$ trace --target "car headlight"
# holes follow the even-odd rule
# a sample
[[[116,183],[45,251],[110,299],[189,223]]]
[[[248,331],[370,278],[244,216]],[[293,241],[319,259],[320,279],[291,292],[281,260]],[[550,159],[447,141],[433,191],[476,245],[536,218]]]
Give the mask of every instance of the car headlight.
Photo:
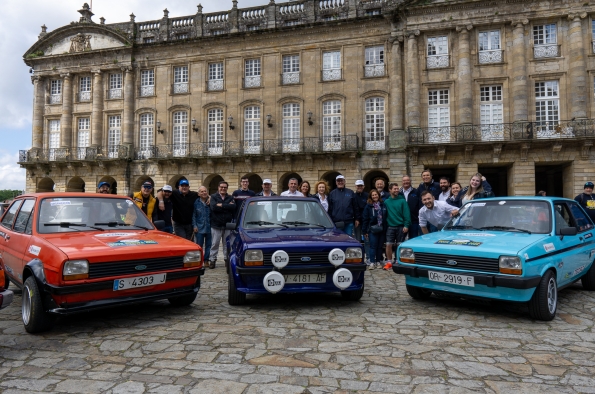
[[[362,256],[363,258],[362,249],[358,247],[351,247],[346,249],[345,254],[345,263],[358,263],[362,262]]]
[[[415,258],[414,251],[410,248],[401,248],[399,251],[399,259],[401,262],[408,263],[415,263]]]
[[[202,265],[202,252],[199,250],[195,251],[190,251],[186,253],[183,260],[184,268],[196,267]]]
[[[89,264],[87,260],[69,260],[64,263],[63,270],[63,276],[64,280],[74,280],[87,279],[89,270]]]
[[[246,266],[259,266],[263,265],[263,255],[262,250],[254,249],[250,249],[245,251],[244,256],[244,262]]]
[[[517,256],[500,256],[499,261],[499,269],[500,273],[509,274],[522,275],[522,266],[520,258]]]

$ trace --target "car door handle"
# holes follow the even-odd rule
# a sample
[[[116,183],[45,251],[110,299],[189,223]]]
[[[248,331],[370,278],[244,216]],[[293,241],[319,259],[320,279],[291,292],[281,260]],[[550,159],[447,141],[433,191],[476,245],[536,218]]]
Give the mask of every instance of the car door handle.
[[[10,238],[10,236],[9,235],[5,235],[5,239],[7,242]]]
[[[580,242],[581,241],[584,241],[583,237],[579,237]]]

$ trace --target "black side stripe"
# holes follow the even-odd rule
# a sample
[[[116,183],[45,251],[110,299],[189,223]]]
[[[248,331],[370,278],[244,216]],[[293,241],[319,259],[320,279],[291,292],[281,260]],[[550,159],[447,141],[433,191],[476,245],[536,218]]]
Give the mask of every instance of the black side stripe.
[[[584,247],[591,244],[595,243],[595,239],[590,241],[584,242],[580,244],[555,251],[550,253],[546,253],[542,255],[528,259],[525,260],[525,262],[529,262],[540,259],[546,257],[552,256],[569,251],[575,249]]]

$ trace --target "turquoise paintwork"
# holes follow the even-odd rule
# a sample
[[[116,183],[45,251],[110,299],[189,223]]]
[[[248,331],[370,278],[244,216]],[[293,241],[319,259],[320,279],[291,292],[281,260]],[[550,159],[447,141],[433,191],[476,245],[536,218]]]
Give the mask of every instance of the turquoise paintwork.
[[[561,239],[560,235],[556,235],[556,221],[561,219],[554,207],[566,206],[572,213],[573,200],[549,197],[507,197],[477,200],[467,204],[486,203],[496,201],[500,204],[514,204],[514,201],[544,202],[548,204],[550,217],[554,222],[549,225],[546,234],[532,234],[514,231],[465,229],[457,230],[449,230],[445,229],[409,240],[400,245],[397,251],[397,263],[394,272],[401,273],[408,267],[415,267],[419,269],[473,276],[478,275],[500,278],[529,278],[542,277],[547,270],[555,272],[559,288],[571,284],[588,272],[595,256],[595,232],[590,218],[585,226],[577,226],[577,235],[566,235]],[[497,259],[501,256],[518,256],[522,263],[522,275],[503,274],[478,270],[467,270],[455,267],[411,264],[400,261],[400,251],[404,248],[410,248],[416,253],[430,253],[440,255],[462,256]],[[530,301],[538,282],[530,288],[516,288],[478,284],[473,287],[430,281],[427,276],[414,277],[406,273],[406,284],[431,290],[476,297],[521,302]],[[468,240],[459,245],[452,244],[453,240]],[[585,224],[576,219],[574,223]],[[524,223],[528,227],[537,225]]]

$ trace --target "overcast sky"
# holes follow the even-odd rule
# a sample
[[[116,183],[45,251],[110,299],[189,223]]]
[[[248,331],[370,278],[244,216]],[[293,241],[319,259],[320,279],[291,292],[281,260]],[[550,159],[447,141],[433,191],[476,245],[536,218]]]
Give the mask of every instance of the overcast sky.
[[[23,190],[25,186],[25,171],[17,165],[18,151],[31,148],[32,94],[32,86],[28,69],[21,57],[36,41],[41,30],[40,26],[45,24],[50,32],[73,21],[78,21],[80,14],[76,11],[81,9],[84,1],[80,0],[62,0],[58,1],[38,0],[1,0],[2,10],[0,14],[0,52],[3,58],[0,64],[1,75],[0,80],[0,189],[12,189]],[[106,18],[106,24],[128,21],[131,13],[135,13],[137,22],[159,19],[163,16],[163,9],[168,8],[170,17],[195,14],[199,1],[177,0],[92,0],[92,10],[95,14],[93,20],[98,23],[100,17]],[[203,0],[203,13],[232,9],[232,1]],[[269,0],[239,0],[238,7],[242,8],[267,4]]]

